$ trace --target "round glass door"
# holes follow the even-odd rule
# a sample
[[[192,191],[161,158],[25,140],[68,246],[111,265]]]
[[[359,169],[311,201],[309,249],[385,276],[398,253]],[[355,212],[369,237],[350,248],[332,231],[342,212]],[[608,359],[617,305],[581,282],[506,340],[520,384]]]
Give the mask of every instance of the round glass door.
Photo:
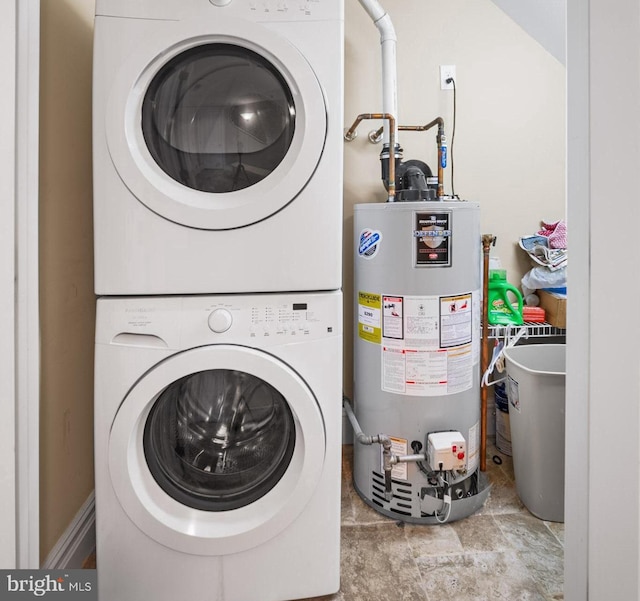
[[[290,41],[262,24],[220,16],[215,23],[189,20],[173,23],[159,36],[149,36],[140,40],[139,48],[121,66],[113,80],[105,106],[104,133],[111,162],[132,197],[159,216],[174,223],[198,229],[227,230],[248,226],[273,216],[298,197],[313,176],[324,151],[329,120],[323,90],[310,63]]]
[[[176,353],[156,364],[133,385],[117,410],[109,435],[109,475],[118,501],[133,523],[150,537],[169,548],[197,555],[236,553],[256,546],[282,532],[303,510],[316,491],[325,462],[326,442],[324,420],[315,396],[300,375],[280,359],[256,349],[223,344],[199,347]]]
[[[142,129],[147,148],[160,168],[174,180],[192,189],[204,192],[225,193],[244,189],[254,185],[270,175],[284,159],[293,141],[296,112],[292,93],[279,71],[261,55],[246,47],[218,43],[198,46],[179,54],[162,67],[150,83],[142,104]]]
[[[233,510],[250,504],[263,496],[277,484],[289,466],[295,444],[295,422],[287,401],[274,387],[257,377],[242,371],[213,369],[186,376],[172,383],[161,393],[149,413],[144,430],[144,451],[149,470],[160,487],[173,498],[185,505],[207,511]]]

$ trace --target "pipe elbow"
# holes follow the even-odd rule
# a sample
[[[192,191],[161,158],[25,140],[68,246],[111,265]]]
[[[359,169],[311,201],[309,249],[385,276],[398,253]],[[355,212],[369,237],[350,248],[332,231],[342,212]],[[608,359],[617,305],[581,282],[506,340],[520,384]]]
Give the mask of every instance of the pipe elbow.
[[[392,447],[392,443],[390,438],[388,435],[384,434],[379,434],[378,436],[377,434],[378,441],[381,445],[385,451],[391,451]]]
[[[397,42],[397,36],[389,14],[385,12],[378,20],[374,20],[374,24],[380,32],[380,39],[381,45],[389,41],[393,42]]]

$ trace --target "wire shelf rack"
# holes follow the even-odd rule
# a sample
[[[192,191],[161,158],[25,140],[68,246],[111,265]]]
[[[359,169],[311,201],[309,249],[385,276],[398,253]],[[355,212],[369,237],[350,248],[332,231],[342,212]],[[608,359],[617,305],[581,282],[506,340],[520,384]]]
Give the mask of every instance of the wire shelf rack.
[[[517,332],[522,328],[526,328],[527,331],[525,335],[526,338],[557,337],[566,335],[566,329],[557,327],[545,322],[526,322],[521,326],[511,326],[489,325],[489,337],[494,338],[504,338],[509,330],[513,334]]]

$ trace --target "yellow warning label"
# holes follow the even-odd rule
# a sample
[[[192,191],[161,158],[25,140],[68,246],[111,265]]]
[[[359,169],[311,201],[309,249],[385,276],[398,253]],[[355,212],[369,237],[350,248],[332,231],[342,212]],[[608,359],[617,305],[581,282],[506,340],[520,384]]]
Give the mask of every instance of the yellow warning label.
[[[382,339],[381,322],[382,298],[380,294],[374,294],[360,291],[358,294],[358,333],[360,338],[371,343],[380,344]]]

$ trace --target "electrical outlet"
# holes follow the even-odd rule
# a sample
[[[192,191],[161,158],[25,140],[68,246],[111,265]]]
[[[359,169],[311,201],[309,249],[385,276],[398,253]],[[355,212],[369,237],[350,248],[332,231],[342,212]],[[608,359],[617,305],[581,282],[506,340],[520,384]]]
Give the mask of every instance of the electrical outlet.
[[[453,89],[454,87],[453,83],[447,83],[447,79],[452,78],[455,82],[456,78],[456,69],[455,65],[440,65],[440,76],[441,90]]]

